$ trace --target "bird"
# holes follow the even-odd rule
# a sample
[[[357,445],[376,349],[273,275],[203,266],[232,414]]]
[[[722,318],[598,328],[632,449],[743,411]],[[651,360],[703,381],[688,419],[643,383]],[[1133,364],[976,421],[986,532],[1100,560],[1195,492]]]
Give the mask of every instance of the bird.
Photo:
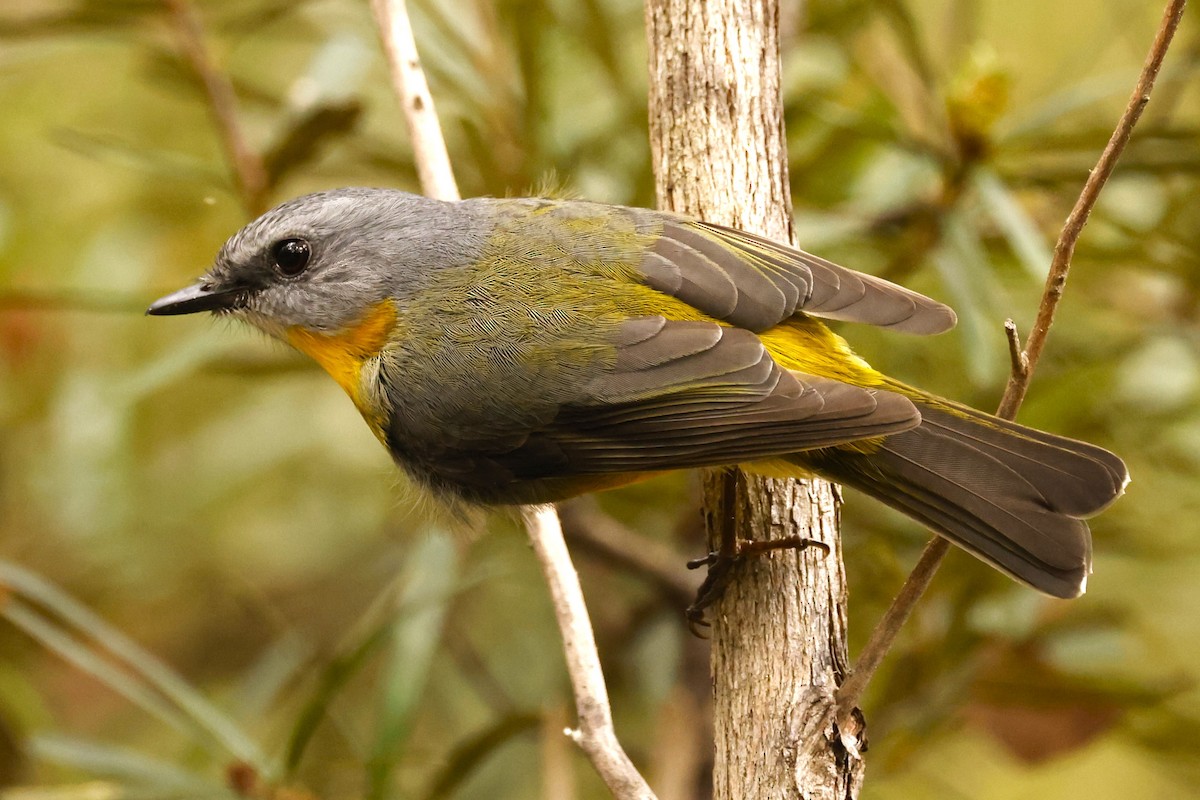
[[[906,334],[937,335],[956,325],[954,310],[917,292],[751,233],[666,212],[570,199],[484,197],[448,202],[387,188],[350,187],[304,195],[273,208],[227,239],[210,269],[191,285],[152,303],[148,315],[206,312],[242,320],[310,356],[343,388],[396,463],[418,484],[447,501],[487,507],[554,502],[684,468],[737,466],[768,475],[819,476],[850,486],[892,507],[1019,581],[1054,597],[1082,595],[1092,566],[1092,539],[1086,520],[1120,496],[1129,480],[1123,460],[1103,448],[1019,425],[889,378],[859,357],[826,321],[867,324]]]

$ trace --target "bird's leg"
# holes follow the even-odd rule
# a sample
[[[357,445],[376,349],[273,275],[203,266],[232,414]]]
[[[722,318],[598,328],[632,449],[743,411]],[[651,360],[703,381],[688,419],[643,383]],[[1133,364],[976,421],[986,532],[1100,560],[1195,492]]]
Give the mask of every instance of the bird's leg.
[[[690,631],[699,638],[707,638],[703,629],[711,626],[705,617],[705,609],[717,601],[723,594],[732,576],[732,569],[736,562],[735,558],[723,556],[716,550],[703,557],[687,561],[687,567],[692,570],[707,565],[708,570],[692,604],[686,609],[685,614]]]
[[[690,560],[686,564],[689,570],[707,566],[708,571],[697,592],[695,600],[684,612],[693,635],[704,638],[702,629],[711,626],[705,618],[705,609],[720,599],[733,577],[733,568],[746,558],[784,549],[804,550],[811,546],[821,549],[827,556],[832,550],[825,542],[798,536],[791,536],[770,540],[750,540],[737,537],[737,521],[736,488],[740,473],[734,471],[725,477],[723,509],[725,513],[719,532],[719,548],[702,557]]]
[[[686,610],[685,615],[693,634],[703,638],[703,631],[698,629],[709,627],[710,623],[705,618],[704,610],[721,598],[733,577],[733,568],[747,558],[785,549],[804,550],[811,546],[820,549],[827,555],[831,552],[830,546],[824,542],[799,536],[790,536],[779,539],[762,541],[758,540],[735,539],[733,554],[727,555],[719,551],[713,551],[702,557],[690,560],[685,564],[690,570],[708,566],[708,572],[697,592],[695,600]]]
[[[698,638],[706,638],[703,629],[710,626],[704,615],[705,609],[721,597],[731,578],[732,569],[736,561],[738,516],[737,493],[740,471],[733,469],[721,475],[722,486],[721,519],[719,525],[714,526],[710,517],[709,530],[716,526],[718,535],[718,548],[701,558],[687,562],[688,569],[695,569],[705,565],[708,569],[704,580],[697,590],[696,598],[684,613],[691,631]]]

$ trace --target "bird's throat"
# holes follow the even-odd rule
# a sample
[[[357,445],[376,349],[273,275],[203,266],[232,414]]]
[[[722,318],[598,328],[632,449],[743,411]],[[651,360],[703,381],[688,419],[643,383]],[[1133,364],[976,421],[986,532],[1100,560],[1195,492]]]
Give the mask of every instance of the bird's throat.
[[[360,375],[364,363],[383,349],[396,325],[396,311],[392,300],[384,300],[369,310],[359,322],[337,333],[315,332],[298,326],[287,329],[287,339],[297,349],[314,359],[350,396],[357,406],[362,407]]]

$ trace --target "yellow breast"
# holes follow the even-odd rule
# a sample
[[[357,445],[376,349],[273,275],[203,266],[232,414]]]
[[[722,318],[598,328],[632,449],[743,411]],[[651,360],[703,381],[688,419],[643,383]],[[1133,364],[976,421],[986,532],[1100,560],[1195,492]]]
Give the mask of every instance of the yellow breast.
[[[363,412],[360,374],[364,363],[381,351],[396,325],[396,310],[392,300],[385,300],[371,308],[359,322],[341,331],[330,334],[312,331],[297,326],[287,329],[287,339],[294,347],[312,358],[325,369],[349,395]]]

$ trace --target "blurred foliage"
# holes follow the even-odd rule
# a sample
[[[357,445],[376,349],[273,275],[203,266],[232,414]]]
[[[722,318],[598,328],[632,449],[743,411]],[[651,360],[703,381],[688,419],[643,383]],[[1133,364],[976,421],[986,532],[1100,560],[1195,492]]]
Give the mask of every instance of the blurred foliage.
[[[148,301],[191,280],[244,219],[205,94],[163,4],[149,0],[7,0],[0,9],[0,579],[0,778],[6,797],[605,797],[579,754],[560,755],[571,702],[549,604],[521,535],[508,518],[448,520],[412,501],[385,455],[332,382],[303,360],[259,338],[200,319],[145,320]],[[1020,419],[1111,447],[1127,459],[1135,479],[1126,498],[1094,521],[1096,571],[1088,596],[1069,603],[1046,600],[959,553],[952,554],[866,699],[872,737],[866,798],[1200,797],[1200,531],[1200,24],[1186,18],[1155,97],[1082,239],[1063,309]],[[997,403],[1007,364],[1002,319],[1030,325],[1055,234],[1125,102],[1162,9],[1138,0],[1056,4],[1026,0],[818,0],[784,7],[786,114],[798,237],[806,248],[948,300],[961,312],[959,330],[931,341],[847,328],[860,352],[898,377],[989,409]],[[651,205],[641,4],[634,0],[414,0],[415,25],[464,194],[521,194],[550,183],[598,201]],[[235,90],[247,142],[263,158],[272,202],[319,188],[356,183],[416,188],[411,158],[366,4],[344,0],[202,0],[205,46]],[[686,634],[677,592],[590,547],[579,555],[623,739],[665,798],[704,796],[706,647]],[[854,645],[859,646],[927,537],[917,526],[853,496],[844,511]],[[692,478],[674,476],[601,497],[602,508],[683,560],[702,550]]]

